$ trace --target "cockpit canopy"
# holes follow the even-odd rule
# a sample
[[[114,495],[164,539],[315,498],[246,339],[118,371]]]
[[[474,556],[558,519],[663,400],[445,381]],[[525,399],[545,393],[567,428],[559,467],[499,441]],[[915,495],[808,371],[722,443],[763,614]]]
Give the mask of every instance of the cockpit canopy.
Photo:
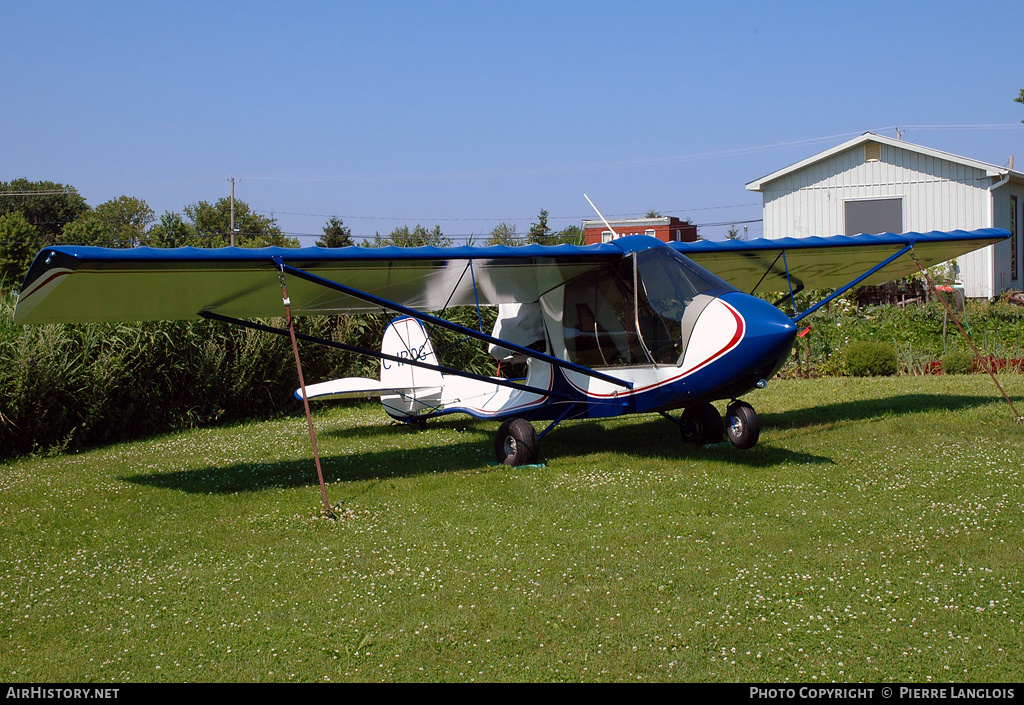
[[[668,247],[654,247],[633,253],[615,265],[607,265],[564,284],[563,333],[569,361],[589,367],[603,367],[654,364],[675,365],[681,364],[690,333],[701,310],[717,295],[737,289]]]

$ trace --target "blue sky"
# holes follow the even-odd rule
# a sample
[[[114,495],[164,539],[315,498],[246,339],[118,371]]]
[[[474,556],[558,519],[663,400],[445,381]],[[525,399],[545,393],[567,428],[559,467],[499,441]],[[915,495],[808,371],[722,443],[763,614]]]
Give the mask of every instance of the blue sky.
[[[5,41],[0,44],[0,181],[23,177],[72,184],[94,205],[124,194],[144,199],[158,214],[227,195],[234,175],[237,196],[293,234],[316,236],[331,215],[343,218],[358,237],[419,223],[458,237],[488,232],[503,220],[525,232],[543,207],[557,229],[594,216],[582,194],[587,193],[609,218],[641,215],[651,209],[694,220],[706,238],[721,239],[730,224],[760,218],[760,195],[743,188],[750,181],[869,130],[892,136],[899,125],[908,141],[1002,166],[1014,154],[1018,171],[1024,166],[1024,106],[1012,101],[1024,86],[1024,70],[1015,53],[1024,11],[1018,2],[530,2],[37,2],[4,4]],[[758,222],[748,224],[750,238],[762,233]]]

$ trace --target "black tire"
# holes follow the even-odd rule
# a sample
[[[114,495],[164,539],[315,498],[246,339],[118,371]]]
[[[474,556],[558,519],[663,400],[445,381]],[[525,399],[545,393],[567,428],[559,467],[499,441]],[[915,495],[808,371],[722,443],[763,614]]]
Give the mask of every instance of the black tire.
[[[539,441],[534,427],[527,420],[520,418],[512,418],[503,422],[498,431],[495,440],[496,459],[498,463],[514,466],[536,463],[539,457]]]
[[[727,411],[726,432],[733,445],[740,449],[750,449],[759,441],[759,423],[757,415],[753,408],[745,402],[737,401],[730,404]]]
[[[682,437],[685,442],[692,443],[700,446],[722,442],[724,429],[722,417],[714,406],[710,402],[686,408],[683,413],[680,420],[680,428]]]

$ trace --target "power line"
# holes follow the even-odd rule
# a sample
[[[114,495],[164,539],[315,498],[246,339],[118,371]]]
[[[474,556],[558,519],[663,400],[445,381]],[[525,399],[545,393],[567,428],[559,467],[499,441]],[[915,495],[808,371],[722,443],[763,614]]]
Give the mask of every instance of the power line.
[[[923,129],[925,130],[932,129],[1019,129],[1024,128],[1024,123],[995,123],[991,124],[957,124],[935,125],[901,125],[886,129],[898,129],[902,130],[915,129]]]
[[[503,171],[447,172],[392,174],[364,174],[341,176],[308,176],[254,175],[235,177],[241,179],[255,180],[345,182],[368,181],[438,181],[472,179],[518,178],[546,176],[585,172],[603,171],[678,163],[730,156],[735,156],[809,144],[862,134],[857,132],[767,145],[674,156],[649,158],[600,164],[555,166]]]
[[[650,158],[600,164],[572,165],[501,171],[457,172],[444,172],[411,174],[371,174],[336,176],[251,175],[235,177],[239,179],[293,181],[376,181],[403,180],[425,181],[457,179],[500,178],[551,175],[591,171],[600,171],[706,159],[775,150],[858,135],[863,132],[852,132],[764,145],[675,156]],[[896,126],[877,129],[876,131],[894,130]]]
[[[695,227],[717,227],[731,225],[738,225],[758,223],[763,222],[762,218],[754,219],[732,220],[717,222],[695,223],[690,223]],[[472,232],[470,233],[443,233],[444,237],[452,239],[485,238],[490,234],[486,232]],[[281,231],[286,235],[292,237],[321,237],[324,233],[317,233],[286,231]],[[354,235],[355,238],[363,237]],[[527,233],[523,233],[524,238]]]
[[[762,218],[758,218],[756,219],[741,220],[731,221],[727,221],[707,223],[693,224],[697,227],[715,227],[731,225],[740,225],[764,222]]]
[[[865,130],[768,144],[690,154],[648,158],[616,162],[545,167],[500,171],[448,172],[394,174],[366,174],[319,176],[255,175],[242,176],[236,178],[254,180],[303,181],[435,181],[463,179],[530,177],[594,171],[602,171],[695,161],[714,158],[743,155],[789,148],[862,135]],[[982,124],[934,125],[896,125],[870,129],[865,132],[879,133],[910,129],[927,130],[956,129],[960,130],[975,129],[1024,129],[1024,125],[1017,123],[988,123]]]
[[[77,196],[77,191],[74,189],[65,189],[61,190],[51,190],[29,191],[0,191],[0,196],[41,196],[73,194]]]
[[[502,222],[531,220],[537,217],[536,215],[508,217],[454,217],[392,216],[355,215],[316,213],[290,212],[271,210],[254,210],[254,212],[270,216],[284,215],[289,216],[327,218],[338,218],[342,220],[369,220],[421,222]],[[659,213],[667,213],[678,214],[714,210],[719,210],[735,208],[760,208],[762,203],[754,203],[688,208],[657,209]],[[553,216],[549,214],[548,220],[570,220],[579,221],[591,219],[592,214],[582,215]],[[630,218],[643,217],[634,212],[628,213],[610,213],[609,217],[622,218]]]

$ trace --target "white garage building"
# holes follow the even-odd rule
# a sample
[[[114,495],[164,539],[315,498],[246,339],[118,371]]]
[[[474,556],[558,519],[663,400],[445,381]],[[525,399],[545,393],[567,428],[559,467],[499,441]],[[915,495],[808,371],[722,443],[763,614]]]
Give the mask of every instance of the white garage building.
[[[1024,221],[1024,173],[1008,169],[870,133],[865,134],[747,184],[746,189],[763,193],[763,225],[765,238],[914,232],[996,227],[1011,231],[1010,240],[961,257],[958,264],[967,297],[993,297],[1008,289],[1023,289],[1021,228]]]

